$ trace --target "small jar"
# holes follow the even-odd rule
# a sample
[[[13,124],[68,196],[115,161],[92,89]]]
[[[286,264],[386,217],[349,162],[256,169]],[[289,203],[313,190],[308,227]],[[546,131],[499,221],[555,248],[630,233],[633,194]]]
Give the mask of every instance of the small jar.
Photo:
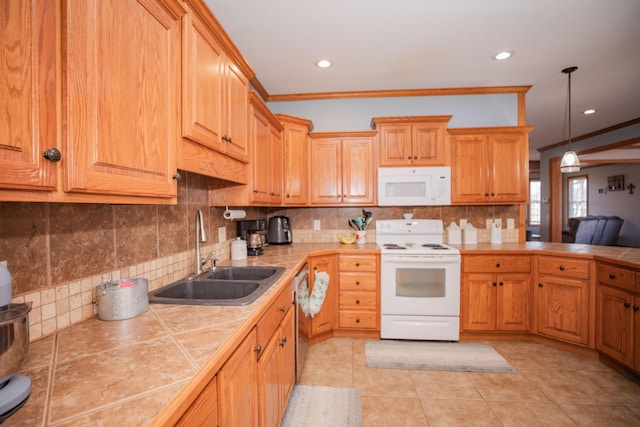
[[[231,256],[232,260],[243,260],[247,259],[247,243],[238,236],[237,240],[231,242]]]

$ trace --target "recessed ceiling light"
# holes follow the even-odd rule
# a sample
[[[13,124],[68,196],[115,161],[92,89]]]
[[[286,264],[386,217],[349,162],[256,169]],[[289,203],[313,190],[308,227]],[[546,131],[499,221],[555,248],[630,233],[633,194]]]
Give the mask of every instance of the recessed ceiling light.
[[[321,59],[315,63],[316,66],[320,68],[328,68],[332,66],[333,65],[331,61],[327,59]]]
[[[591,115],[596,113],[598,111],[595,109],[587,109],[583,111],[583,114],[586,115]]]
[[[515,53],[516,52],[508,51],[500,51],[492,56],[492,59],[501,61],[504,60],[508,59],[514,55]]]

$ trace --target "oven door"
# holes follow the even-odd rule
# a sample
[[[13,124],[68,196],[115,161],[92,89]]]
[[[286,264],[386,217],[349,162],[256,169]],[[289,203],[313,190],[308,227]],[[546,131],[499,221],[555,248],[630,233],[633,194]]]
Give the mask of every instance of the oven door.
[[[460,255],[391,255],[383,254],[381,260],[381,314],[386,315],[459,316],[460,308]]]

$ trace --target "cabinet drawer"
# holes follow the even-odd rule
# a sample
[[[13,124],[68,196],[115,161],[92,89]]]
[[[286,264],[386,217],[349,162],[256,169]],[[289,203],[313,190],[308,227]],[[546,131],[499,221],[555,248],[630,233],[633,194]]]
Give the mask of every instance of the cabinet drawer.
[[[468,255],[462,257],[463,272],[491,273],[496,272],[530,272],[531,266],[531,257],[527,255],[523,255],[519,256],[515,255]]]
[[[375,310],[377,306],[377,293],[373,292],[348,292],[340,292],[339,306],[340,310]]]
[[[340,273],[340,289],[343,290],[372,291],[376,291],[377,289],[378,275],[374,273],[363,273],[365,274],[352,273],[346,272],[348,273]]]
[[[360,255],[358,256],[349,256],[341,255],[339,258],[339,267],[340,271],[362,272],[377,272],[377,258],[375,255],[367,256]]]
[[[551,257],[547,256],[540,256],[538,260],[538,269],[540,274],[548,274],[563,277],[568,277],[580,279],[588,279],[590,275],[590,261],[577,259]]]
[[[288,286],[278,297],[276,301],[269,307],[267,312],[262,317],[257,324],[256,328],[257,332],[257,344],[262,346],[264,348],[279,325],[284,317],[287,311],[293,304],[293,294]]]
[[[634,271],[630,269],[610,264],[598,262],[597,265],[597,279],[599,283],[607,284],[631,291],[634,291]]]
[[[347,329],[377,329],[378,314],[374,312],[339,311],[339,327]]]

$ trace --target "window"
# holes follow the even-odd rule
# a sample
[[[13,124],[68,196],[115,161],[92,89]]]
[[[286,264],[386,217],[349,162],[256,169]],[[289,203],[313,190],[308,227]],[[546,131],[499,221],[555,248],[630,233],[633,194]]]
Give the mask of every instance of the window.
[[[540,225],[541,219],[541,186],[540,180],[530,180],[529,203],[529,225]]]
[[[568,205],[568,218],[582,217],[587,215],[588,197],[588,176],[576,176],[567,178],[568,198],[567,197]]]

